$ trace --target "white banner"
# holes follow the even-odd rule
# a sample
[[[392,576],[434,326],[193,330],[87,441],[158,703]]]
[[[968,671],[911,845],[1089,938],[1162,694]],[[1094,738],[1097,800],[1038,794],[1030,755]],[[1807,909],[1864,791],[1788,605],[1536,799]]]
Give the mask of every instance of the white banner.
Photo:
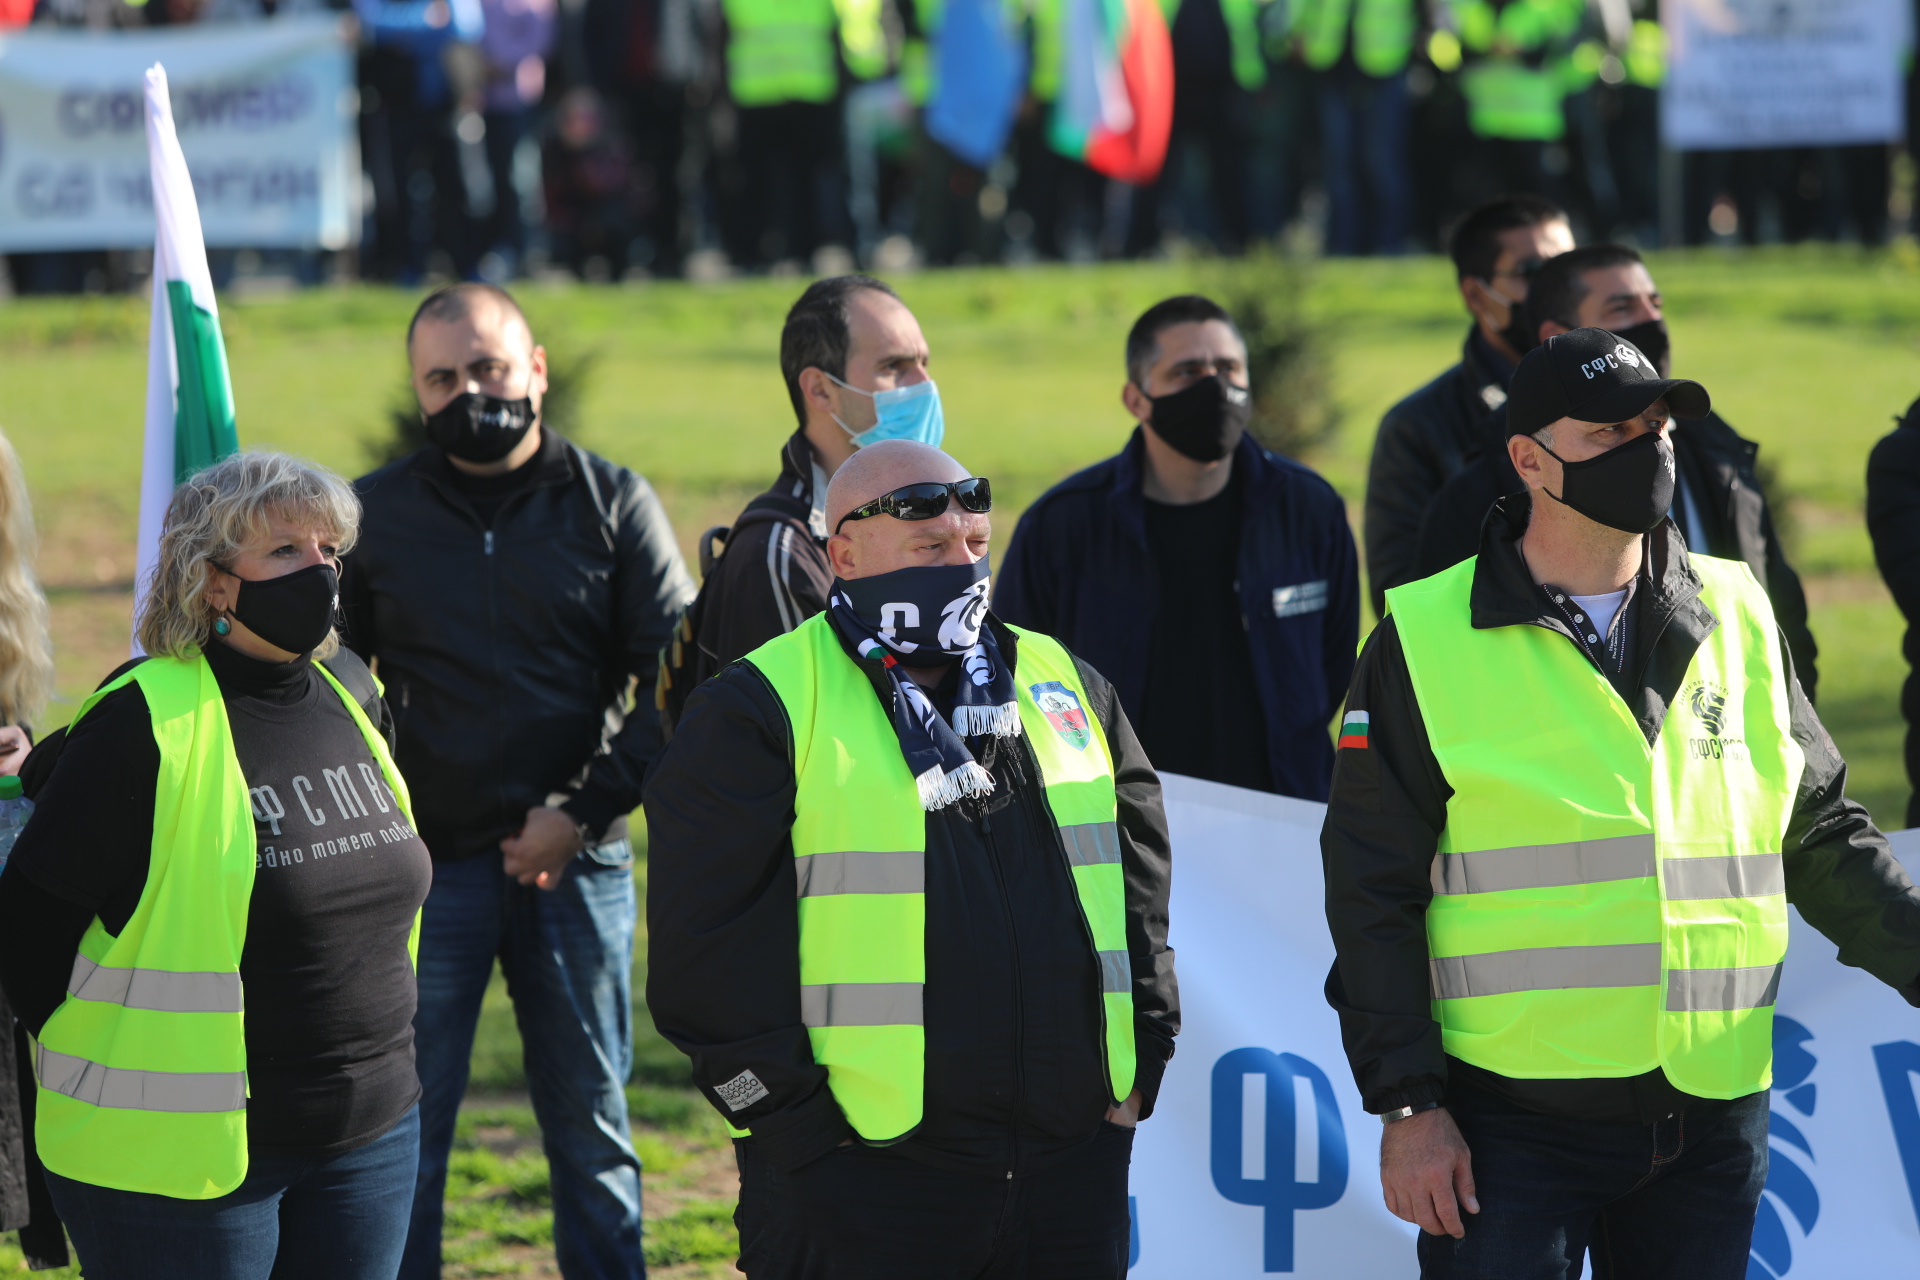
[[[1415,1228],[1391,1216],[1382,1204],[1378,1178],[1379,1121],[1362,1108],[1321,986],[1334,957],[1324,918],[1318,837],[1324,806],[1162,774],[1174,847],[1172,929],[1183,1008],[1183,1029],[1154,1114],[1138,1131],[1131,1180],[1135,1234],[1133,1276],[1148,1280],[1243,1280],[1281,1272],[1319,1280],[1406,1280],[1417,1275]],[[1862,972],[1838,964],[1834,947],[1795,915],[1776,1017],[1771,1170],[1756,1227],[1749,1280],[1838,1280],[1911,1274],[1920,1255],[1920,1011]],[[1920,830],[1898,833],[1893,843],[1911,872],[1920,869]]]
[[[180,142],[187,159],[209,247],[338,248],[357,241],[359,170],[352,57],[337,19],[324,16],[290,16],[260,23],[138,32],[93,32],[30,27],[0,36],[0,251],[150,247],[155,235],[143,107],[143,72],[157,61],[167,69]]]
[[[1662,7],[1669,48],[1661,117],[1665,145],[1679,150],[1812,146],[1890,142],[1904,136],[1903,60],[1908,42],[1907,0],[1664,0]]]

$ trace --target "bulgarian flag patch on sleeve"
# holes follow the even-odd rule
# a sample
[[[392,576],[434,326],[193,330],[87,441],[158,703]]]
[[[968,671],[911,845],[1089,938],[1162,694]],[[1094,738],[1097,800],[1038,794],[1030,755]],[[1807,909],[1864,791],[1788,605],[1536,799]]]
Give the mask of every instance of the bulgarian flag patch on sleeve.
[[[1366,710],[1349,710],[1344,713],[1337,745],[1340,748],[1357,748],[1366,749],[1369,745],[1370,716]]]

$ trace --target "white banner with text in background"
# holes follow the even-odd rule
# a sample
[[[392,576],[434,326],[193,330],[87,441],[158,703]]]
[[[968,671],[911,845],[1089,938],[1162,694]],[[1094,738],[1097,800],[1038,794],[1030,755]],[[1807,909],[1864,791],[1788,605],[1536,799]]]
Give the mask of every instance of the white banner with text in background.
[[[1413,1227],[1391,1216],[1382,1204],[1377,1171],[1380,1124],[1360,1104],[1322,985],[1334,956],[1323,913],[1318,837],[1324,806],[1163,774],[1173,846],[1172,936],[1183,1007],[1183,1028],[1153,1116],[1139,1128],[1130,1177],[1135,1236],[1131,1276],[1146,1280],[1238,1280],[1285,1272],[1310,1280],[1409,1280],[1417,1274]],[[1791,948],[1776,1008],[1770,1175],[1756,1224],[1748,1280],[1837,1280],[1913,1274],[1920,1258],[1920,1011],[1863,972],[1837,963],[1834,946],[1793,914]],[[1894,834],[1894,848],[1911,871],[1920,871],[1919,830]]]
[[[1714,150],[1886,143],[1904,136],[1905,68],[1911,42],[1908,0],[1665,0],[1661,8],[1669,51],[1660,111],[1664,144],[1677,150]]]
[[[174,115],[210,247],[339,248],[357,242],[360,174],[352,55],[337,17],[293,15],[259,23],[128,32],[96,32],[32,27],[0,34],[0,252],[152,247],[155,235],[142,98],[143,72],[156,61],[167,68]]]

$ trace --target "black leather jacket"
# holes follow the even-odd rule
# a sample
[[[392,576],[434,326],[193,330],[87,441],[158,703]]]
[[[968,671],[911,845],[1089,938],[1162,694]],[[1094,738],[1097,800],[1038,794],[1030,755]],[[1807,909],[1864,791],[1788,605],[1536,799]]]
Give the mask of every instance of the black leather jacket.
[[[1473,328],[1464,343],[1462,361],[1394,406],[1382,419],[1371,456],[1365,500],[1364,536],[1370,595],[1376,618],[1384,615],[1384,591],[1422,576],[1414,572],[1421,523],[1429,505],[1445,483],[1482,448],[1488,419],[1504,403],[1513,368]]]
[[[1876,562],[1886,584],[1907,623],[1902,650],[1910,668],[1902,693],[1901,709],[1908,726],[1905,742],[1905,760],[1910,783],[1916,788],[1908,802],[1906,826],[1920,825],[1920,400],[1906,411],[1895,430],[1876,444],[1867,463],[1866,514]]]
[[[604,833],[639,804],[646,769],[660,746],[656,717],[625,714],[630,684],[651,691],[660,650],[694,590],[662,506],[646,480],[549,433],[531,483],[506,501],[488,528],[456,486],[445,455],[431,447],[361,478],[355,485],[365,507],[359,543],[346,559],[342,594],[348,646],[378,667],[396,725],[396,762],[410,785],[417,827],[436,860],[456,860],[486,852],[522,825],[527,810],[558,794],[569,797],[562,807],[594,833]]]

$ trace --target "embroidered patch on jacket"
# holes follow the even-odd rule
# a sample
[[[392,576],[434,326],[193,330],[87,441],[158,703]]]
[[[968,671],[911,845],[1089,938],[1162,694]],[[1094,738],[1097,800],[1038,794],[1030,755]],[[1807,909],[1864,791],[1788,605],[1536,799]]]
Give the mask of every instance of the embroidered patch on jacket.
[[[1275,618],[1285,618],[1323,611],[1329,606],[1329,584],[1327,579],[1274,588],[1272,595],[1272,607]]]
[[[1080,702],[1077,692],[1056,681],[1049,681],[1030,686],[1030,691],[1036,704],[1062,739],[1075,749],[1084,751],[1090,743],[1090,731],[1086,713]]]
[[[1370,713],[1364,710],[1350,710],[1344,713],[1337,745],[1340,748],[1357,748],[1364,749],[1369,746],[1370,722]]]
[[[716,1087],[715,1091],[732,1112],[737,1112],[770,1095],[770,1091],[749,1068],[730,1080]]]

